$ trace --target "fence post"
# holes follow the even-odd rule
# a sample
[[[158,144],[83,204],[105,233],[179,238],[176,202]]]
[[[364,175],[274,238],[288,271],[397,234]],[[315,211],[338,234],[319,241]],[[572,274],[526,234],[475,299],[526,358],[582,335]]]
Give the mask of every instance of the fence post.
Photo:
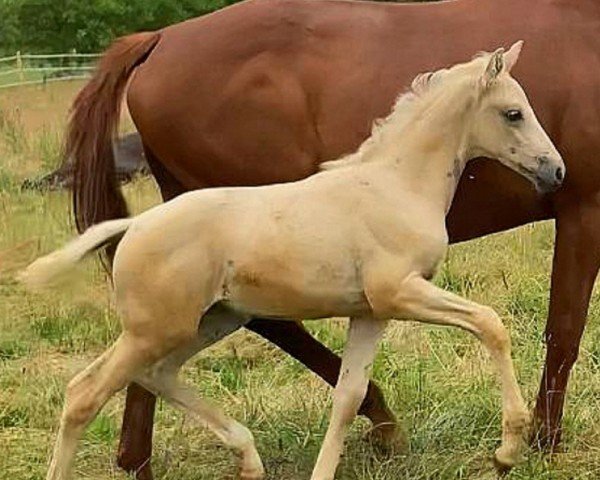
[[[69,64],[69,66],[72,70],[67,73],[70,75],[74,75],[75,70],[78,66],[76,55],[77,52],[75,48],[71,48],[71,56]]]
[[[21,53],[22,52],[18,51],[16,53],[16,67],[18,70],[19,81],[22,82],[24,81],[24,77],[23,62],[22,58]]]

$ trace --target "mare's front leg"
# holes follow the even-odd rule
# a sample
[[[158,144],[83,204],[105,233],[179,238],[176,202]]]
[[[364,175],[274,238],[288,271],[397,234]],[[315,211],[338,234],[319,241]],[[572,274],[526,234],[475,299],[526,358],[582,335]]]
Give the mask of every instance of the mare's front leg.
[[[351,318],[347,341],[343,354],[339,379],[335,388],[331,420],[310,480],[333,480],[342,451],[346,431],[355,416],[367,390],[372,363],[380,340],[384,332],[387,322],[367,317]]]
[[[549,315],[546,331],[547,355],[535,412],[536,427],[532,440],[534,444],[554,450],[560,442],[561,432],[560,428],[567,385],[571,369],[577,359],[580,341],[583,333],[591,294],[600,263],[600,205],[594,194],[591,198],[563,204],[559,203],[557,207],[556,238]]]
[[[325,346],[314,338],[303,326],[301,322],[282,320],[263,319],[257,318],[249,322],[246,327],[273,343],[298,360],[332,386],[335,386],[340,374],[341,359]],[[384,446],[402,449],[407,444],[404,434],[397,425],[393,414],[387,407],[382,392],[374,382],[369,381],[366,395],[360,406],[358,413],[369,418],[373,425],[373,434],[376,440],[381,440]]]
[[[521,460],[521,453],[530,417],[518,386],[511,357],[510,337],[507,330],[494,310],[467,300],[437,287],[416,274],[394,282],[382,275],[369,275],[365,290],[374,312],[380,318],[414,319],[426,323],[459,327],[472,333],[481,341],[488,351],[499,373],[502,390],[502,443],[496,452],[495,459],[498,467],[503,470],[511,467]]]

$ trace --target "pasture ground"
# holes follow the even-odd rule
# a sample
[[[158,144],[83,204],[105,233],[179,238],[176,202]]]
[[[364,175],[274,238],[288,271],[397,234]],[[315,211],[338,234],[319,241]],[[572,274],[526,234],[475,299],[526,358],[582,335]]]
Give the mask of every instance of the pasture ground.
[[[68,378],[99,353],[120,331],[112,306],[109,288],[96,261],[89,260],[84,268],[82,286],[75,291],[30,294],[14,281],[14,274],[34,258],[63,244],[73,233],[67,193],[21,191],[20,185],[25,176],[41,174],[57,164],[67,107],[80,82],[0,91],[0,480],[43,479]],[[494,478],[489,458],[500,440],[499,393],[491,365],[477,341],[463,332],[409,323],[394,326],[388,333],[375,363],[374,376],[410,436],[409,451],[385,457],[363,439],[369,424],[361,419],[354,422],[338,477],[345,480],[380,480],[471,479]],[[271,480],[299,480],[308,478],[326,428],[330,404],[330,390],[317,378],[272,345],[249,333],[242,331],[189,362],[184,374],[202,394],[223,404],[230,414],[251,427]],[[511,330],[519,379],[527,399],[533,405],[544,355],[543,344],[553,240],[553,223],[544,223],[453,247],[435,281],[451,290],[496,308]],[[595,295],[590,309],[589,324],[578,363],[573,373],[565,419],[565,453],[548,458],[529,451],[527,462],[513,471],[508,478],[530,480],[600,479],[600,299]],[[171,407],[159,402],[156,421],[154,468],[157,479],[235,479],[236,458],[207,432]],[[111,479],[127,478],[113,465],[124,399],[122,394],[111,400],[87,431],[76,461],[76,478]],[[345,334],[343,320],[308,324],[311,331],[334,350],[341,351]],[[153,181],[145,178],[126,188],[128,199],[137,212],[159,200]]]

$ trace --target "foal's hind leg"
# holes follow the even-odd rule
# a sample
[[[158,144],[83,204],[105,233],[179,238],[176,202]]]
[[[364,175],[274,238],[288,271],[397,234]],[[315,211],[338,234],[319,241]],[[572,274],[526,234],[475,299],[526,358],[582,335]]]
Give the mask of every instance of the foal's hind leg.
[[[47,476],[48,479],[64,479],[68,478],[68,473],[70,469],[77,445],[78,438],[85,426],[74,425],[72,413],[67,414],[67,405],[65,405],[56,441],[55,440],[54,451]],[[113,345],[81,372],[72,379],[67,388],[66,401],[70,407],[76,399],[79,391],[85,391],[95,379],[98,369],[102,367],[114,350],[114,345]]]
[[[510,337],[504,325],[493,309],[469,301],[435,286],[421,277],[415,276],[404,279],[396,295],[389,295],[392,287],[388,280],[381,282],[374,281],[367,289],[367,295],[375,311],[386,317],[395,318],[410,318],[427,323],[456,326],[471,332],[480,340],[489,352],[499,372],[502,388],[503,424],[502,445],[496,452],[496,462],[500,468],[511,467],[521,460],[521,452],[524,445],[524,438],[530,421],[530,417],[518,386],[511,357]]]
[[[175,351],[143,374],[136,378],[137,382],[153,393],[162,397],[168,402],[182,410],[191,414],[207,427],[226,445],[238,451],[242,457],[240,469],[240,478],[244,480],[257,480],[264,478],[264,469],[259,455],[256,449],[254,439],[250,431],[246,427],[224,414],[219,408],[200,398],[195,390],[177,378],[180,367],[194,354],[235,330],[244,323],[242,321],[236,324],[234,320],[224,325],[207,326],[204,318],[201,323],[200,334],[197,338]],[[229,320],[234,316],[230,313]]]
[[[94,419],[100,409],[112,395],[126,386],[140,370],[154,362],[156,358],[156,352],[148,349],[148,344],[137,339],[126,333],[120,336],[113,346],[70,382],[67,388],[65,404],[50,466],[47,476],[47,480],[64,480],[68,478],[78,441],[87,425]]]

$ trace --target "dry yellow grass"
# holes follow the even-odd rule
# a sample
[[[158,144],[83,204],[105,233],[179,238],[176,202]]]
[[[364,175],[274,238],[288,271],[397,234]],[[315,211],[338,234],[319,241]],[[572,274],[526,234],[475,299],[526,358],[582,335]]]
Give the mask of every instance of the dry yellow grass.
[[[118,334],[118,321],[111,307],[109,287],[95,262],[87,262],[84,274],[85,282],[76,295],[59,292],[31,295],[14,282],[14,273],[37,255],[60,245],[73,234],[67,194],[20,191],[19,185],[25,176],[42,172],[58,160],[66,111],[79,83],[69,83],[0,92],[0,285],[0,480],[43,479],[67,380],[78,369],[97,354]],[[410,434],[410,451],[392,456],[379,455],[363,438],[369,426],[359,419],[352,428],[339,479],[358,480],[493,479],[489,458],[499,439],[499,395],[491,367],[477,342],[462,332],[401,323],[390,330],[376,360],[374,376]],[[271,479],[307,479],[325,430],[330,403],[328,389],[317,378],[271,345],[243,331],[198,356],[184,372],[204,395],[224,404],[229,412],[252,428]],[[510,326],[520,381],[528,399],[532,401],[537,390],[543,354],[542,338],[546,315],[553,228],[549,222],[453,247],[436,280],[448,288],[496,308]],[[580,361],[574,371],[565,420],[565,453],[549,458],[533,453],[508,478],[533,480],[600,479],[600,357],[599,298],[594,296]],[[185,480],[235,478],[235,459],[209,433],[161,402],[158,407],[154,464],[157,478]],[[122,409],[122,395],[112,400],[89,428],[76,462],[77,478],[126,479],[113,464]],[[343,345],[343,321],[311,322],[313,334],[339,352]],[[127,196],[138,211],[159,200],[152,180],[142,180],[127,188]]]

